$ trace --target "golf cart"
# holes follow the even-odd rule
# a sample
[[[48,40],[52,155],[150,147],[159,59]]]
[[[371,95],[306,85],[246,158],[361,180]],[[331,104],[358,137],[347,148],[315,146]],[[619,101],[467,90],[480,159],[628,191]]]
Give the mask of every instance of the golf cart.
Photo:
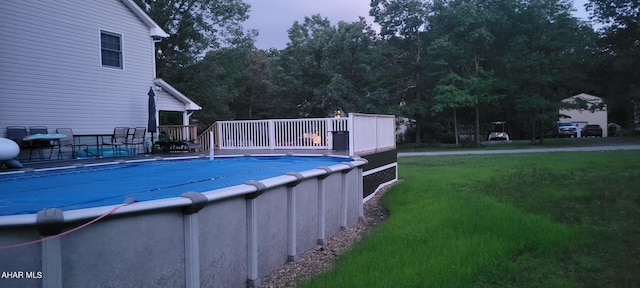
[[[510,141],[508,133],[506,131],[506,122],[500,121],[495,121],[497,122],[492,122],[493,126],[493,131],[489,134],[488,139],[488,141]]]

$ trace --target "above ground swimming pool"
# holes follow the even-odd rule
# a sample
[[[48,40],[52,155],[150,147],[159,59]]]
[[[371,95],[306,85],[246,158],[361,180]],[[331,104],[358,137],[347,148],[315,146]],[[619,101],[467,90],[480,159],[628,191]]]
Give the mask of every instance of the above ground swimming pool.
[[[332,236],[364,220],[363,203],[363,172],[368,160],[357,157],[294,155],[263,155],[220,157],[210,162],[208,158],[187,157],[94,163],[84,162],[84,167],[62,167],[29,171],[25,170],[0,173],[0,266],[5,271],[20,271],[25,277],[0,278],[0,287],[184,287],[258,287],[262,278],[302,254],[326,243]]]
[[[59,169],[21,173],[8,173],[0,174],[0,216],[26,214],[32,214],[46,208],[58,208],[62,210],[70,210],[109,205],[118,205],[130,200],[143,201],[177,197],[186,192],[203,192],[241,184],[251,180],[260,180],[295,172],[305,171],[322,166],[328,166],[351,160],[350,158],[315,156],[255,156],[251,157],[218,157],[211,161],[207,158],[200,158],[173,160],[134,161],[107,165],[102,164],[77,168]]]

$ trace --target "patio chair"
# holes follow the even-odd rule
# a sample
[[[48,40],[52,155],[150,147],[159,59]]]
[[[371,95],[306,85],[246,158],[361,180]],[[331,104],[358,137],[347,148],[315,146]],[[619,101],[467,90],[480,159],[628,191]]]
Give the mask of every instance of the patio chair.
[[[135,129],[134,127],[134,132],[129,142],[127,140],[126,145],[128,149],[131,146],[133,146],[134,151],[137,155],[138,151],[138,149],[141,145],[145,152],[146,152],[145,146],[146,128],[144,127],[136,127]]]
[[[25,126],[8,126],[7,129],[7,138],[12,140],[17,143],[21,151],[30,150],[29,156],[29,160],[31,160],[31,155],[33,147],[33,142],[24,141],[24,138],[29,135]],[[20,160],[22,160],[19,153],[18,158]]]
[[[44,160],[43,149],[50,149],[50,154],[47,160],[51,160],[53,150],[56,145],[50,140],[42,139],[37,140],[33,140],[32,145],[34,149],[38,149],[41,160]],[[30,126],[29,129],[29,135],[40,134],[49,134],[47,126]],[[30,151],[33,152],[33,149]],[[31,154],[30,157],[31,160]]]
[[[71,148],[71,157],[75,159],[76,157],[76,151],[81,151],[76,149],[78,147],[81,149],[82,146],[84,146],[88,154],[88,145],[84,144],[77,143],[71,128],[58,128],[55,133],[61,134],[65,134],[67,137],[57,140],[58,144],[58,159],[62,159],[62,148],[66,147],[67,148]]]
[[[129,137],[128,133],[129,129],[128,127],[115,127],[114,132],[111,137],[110,141],[103,141],[102,146],[108,146],[112,147],[113,155],[121,155],[121,149],[124,145],[125,148]],[[129,154],[128,152],[127,150],[127,154]]]

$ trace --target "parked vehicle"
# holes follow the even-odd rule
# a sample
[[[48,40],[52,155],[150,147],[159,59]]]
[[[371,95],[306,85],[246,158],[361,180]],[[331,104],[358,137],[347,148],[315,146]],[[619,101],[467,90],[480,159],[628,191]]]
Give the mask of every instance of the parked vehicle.
[[[609,137],[614,137],[623,136],[623,134],[622,127],[618,124],[614,123],[610,123],[608,124],[607,135]]]
[[[570,122],[558,122],[557,125],[557,136],[558,138],[569,137],[577,137],[578,133],[578,125]]]
[[[590,124],[584,127],[582,131],[582,137],[587,137],[591,136],[596,137],[602,137],[603,135],[603,130],[600,125],[596,124]]]
[[[494,122],[492,122],[493,126],[493,131],[489,134],[488,139],[488,141],[510,141],[509,135],[506,131],[506,122],[498,121]]]

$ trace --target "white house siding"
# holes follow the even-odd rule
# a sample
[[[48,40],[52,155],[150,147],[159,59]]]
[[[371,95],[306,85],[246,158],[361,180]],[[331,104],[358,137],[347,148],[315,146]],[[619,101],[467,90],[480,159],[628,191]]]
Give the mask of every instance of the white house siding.
[[[153,44],[148,27],[119,0],[88,1],[84,0],[3,0],[0,12],[0,90],[0,135],[6,135],[6,126],[28,126],[45,125],[52,131],[56,128],[72,128],[75,133],[111,133],[116,126],[147,126],[147,92],[153,84]],[[122,38],[123,62],[124,70],[101,67],[100,30],[120,34]]]
[[[157,96],[156,101],[156,109],[164,111],[178,111],[182,112],[185,111],[185,104],[172,96],[168,93],[164,91],[156,92]],[[184,123],[187,124],[189,123]]]
[[[592,112],[588,110],[580,110],[576,109],[564,110],[560,110],[559,113],[569,116],[571,118],[563,118],[559,121],[569,121],[574,122],[585,121],[589,124],[597,124],[601,126],[603,130],[603,137],[607,137],[608,125],[607,110],[605,105],[603,110],[599,111]],[[603,102],[603,99],[595,96],[583,93],[567,98],[562,101],[567,102],[573,102],[577,98],[581,98],[586,101],[593,103],[599,103]]]

